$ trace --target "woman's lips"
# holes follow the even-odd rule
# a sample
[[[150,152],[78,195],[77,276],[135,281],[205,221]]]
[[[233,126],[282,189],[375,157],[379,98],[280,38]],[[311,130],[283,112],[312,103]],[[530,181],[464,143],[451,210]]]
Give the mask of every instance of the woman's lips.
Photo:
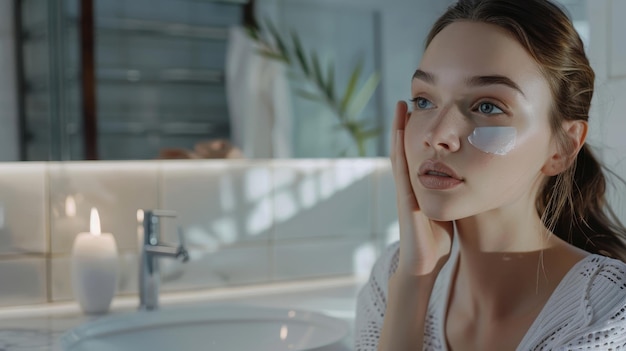
[[[430,175],[419,175],[418,178],[420,182],[424,187],[428,189],[441,190],[450,189],[464,182],[458,179],[446,176]]]
[[[421,184],[427,189],[442,190],[454,188],[463,182],[463,179],[452,169],[443,163],[429,160],[422,164],[419,169],[418,178]]]

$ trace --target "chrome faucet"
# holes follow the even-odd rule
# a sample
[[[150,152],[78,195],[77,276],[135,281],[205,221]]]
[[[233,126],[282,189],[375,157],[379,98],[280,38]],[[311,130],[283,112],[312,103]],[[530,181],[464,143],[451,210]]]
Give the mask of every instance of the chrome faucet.
[[[143,244],[141,248],[139,275],[139,288],[140,310],[153,310],[158,308],[160,277],[158,261],[159,257],[167,257],[179,259],[183,262],[189,261],[189,255],[184,245],[184,241],[182,229],[178,227],[179,246],[165,244],[161,243],[159,238],[160,228],[160,218],[167,217],[172,218],[176,218],[176,212],[164,210],[145,210],[143,218],[143,227],[144,231]]]

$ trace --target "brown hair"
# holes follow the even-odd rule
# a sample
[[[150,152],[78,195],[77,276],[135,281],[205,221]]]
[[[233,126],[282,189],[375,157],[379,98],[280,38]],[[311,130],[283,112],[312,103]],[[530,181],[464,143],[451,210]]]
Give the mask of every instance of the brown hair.
[[[527,51],[534,58],[548,82],[552,93],[551,129],[563,151],[567,152],[572,146],[562,126],[562,120],[587,120],[594,88],[594,73],[585,54],[582,41],[565,12],[550,0],[461,0],[449,8],[435,23],[426,40],[426,47],[443,28],[456,21],[472,21],[493,24],[508,31]],[[609,207],[605,197],[606,181],[602,166],[586,143],[567,170],[546,180],[538,194],[536,207],[546,227],[561,238],[586,251],[620,259],[626,262],[626,230]]]

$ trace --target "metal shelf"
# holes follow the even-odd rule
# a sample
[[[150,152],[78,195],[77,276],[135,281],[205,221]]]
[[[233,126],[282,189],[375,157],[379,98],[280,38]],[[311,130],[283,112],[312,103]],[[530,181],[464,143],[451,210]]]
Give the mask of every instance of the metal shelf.
[[[134,32],[139,34],[185,38],[221,41],[226,41],[228,38],[228,27],[220,26],[202,26],[176,22],[159,21],[128,18],[120,18],[103,17],[95,19],[95,30]],[[48,32],[47,23],[41,22],[24,29],[22,33],[23,40],[30,41],[45,40],[48,36]],[[65,17],[66,27],[78,26],[79,22],[78,18],[74,17]]]
[[[214,134],[223,130],[227,127],[226,123],[196,122],[174,122],[158,123],[118,122],[100,122],[98,125],[98,133],[102,135],[112,135],[141,136],[149,134],[155,134],[165,136],[205,136]],[[80,135],[80,128],[79,123],[71,122],[66,124],[66,132],[68,136],[76,135]],[[32,131],[38,130],[47,131],[47,128],[31,127],[27,130]]]
[[[156,70],[126,69],[106,68],[99,68],[96,73],[97,83],[119,83],[142,84],[200,84],[223,85],[225,80],[223,70],[206,70],[179,68]],[[39,77],[30,79],[26,83],[26,90],[30,93],[45,91],[48,89],[48,81],[46,77]],[[73,83],[77,83],[79,78],[77,72],[71,72],[66,77],[67,88],[71,87]]]
[[[123,18],[98,18],[96,21],[96,30],[126,31],[139,33],[143,34],[165,36],[180,37],[209,40],[215,40],[224,41],[228,39],[228,27],[222,27],[198,26],[181,23]]]
[[[123,69],[101,68],[97,70],[97,79],[101,82],[117,82],[140,83],[181,83],[204,84],[224,84],[224,72],[220,70],[203,70],[180,68],[157,70]]]

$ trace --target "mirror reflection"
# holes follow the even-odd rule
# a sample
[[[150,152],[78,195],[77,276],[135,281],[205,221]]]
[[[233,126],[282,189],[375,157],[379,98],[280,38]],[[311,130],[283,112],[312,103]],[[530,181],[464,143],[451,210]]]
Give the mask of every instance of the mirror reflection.
[[[398,99],[408,99],[408,78],[421,54],[420,46],[406,43],[422,42],[428,27],[452,0],[180,0],[15,0],[2,2],[2,35],[5,77],[1,93],[6,110],[1,161],[16,161],[244,158],[293,158],[387,156],[389,113]],[[584,0],[563,1],[583,30],[586,21]]]

